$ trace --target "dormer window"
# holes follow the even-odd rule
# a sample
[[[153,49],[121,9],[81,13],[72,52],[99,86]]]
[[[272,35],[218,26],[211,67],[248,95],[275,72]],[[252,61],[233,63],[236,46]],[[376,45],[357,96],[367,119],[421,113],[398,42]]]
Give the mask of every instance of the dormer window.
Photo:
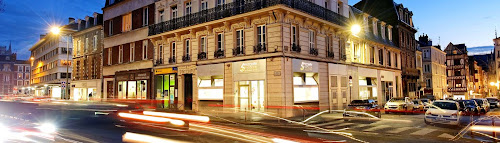
[[[378,25],[377,24],[377,20],[373,19],[372,22],[373,31],[374,35],[378,35],[377,29],[378,31],[377,27]]]
[[[390,27],[388,25],[387,31],[387,35],[389,40],[392,41],[392,31]]]
[[[381,35],[382,39],[385,39],[385,25],[381,25]]]

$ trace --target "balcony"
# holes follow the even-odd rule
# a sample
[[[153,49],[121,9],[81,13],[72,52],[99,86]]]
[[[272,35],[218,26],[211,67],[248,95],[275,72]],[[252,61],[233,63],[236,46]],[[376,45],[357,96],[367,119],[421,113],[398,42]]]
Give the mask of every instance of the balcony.
[[[316,48],[309,48],[309,54],[316,56],[318,55],[318,49]]]
[[[182,61],[184,62],[188,62],[191,61],[191,58],[189,54],[186,54],[186,55],[182,57]]]
[[[245,48],[243,47],[235,47],[237,48],[233,48],[233,56],[240,56],[245,54]]]
[[[224,50],[218,49],[220,50],[215,51],[214,53],[214,57],[217,58],[221,58],[225,57]]]
[[[171,56],[173,57],[169,58],[169,63],[171,64],[176,63],[176,61],[175,56]]]
[[[206,60],[207,58],[207,53],[206,52],[202,52],[198,54],[198,60]]]
[[[334,52],[328,51],[327,54],[327,58],[334,58]]]
[[[149,36],[159,34],[170,31],[203,23],[221,19],[249,12],[254,11],[268,7],[277,5],[281,4],[291,8],[299,10],[317,17],[339,25],[345,25],[347,21],[347,18],[323,7],[313,3],[306,0],[255,0],[247,1],[237,0],[237,1],[219,6],[184,16],[167,21],[155,24],[149,26]]]
[[[155,63],[155,65],[159,65],[163,64],[163,58],[159,58]]]
[[[267,52],[266,44],[262,45],[263,44],[259,44],[256,46],[254,46],[254,53],[262,53]]]
[[[292,46],[291,50],[295,52],[300,53],[301,51],[301,47],[300,46],[296,44],[292,44]]]

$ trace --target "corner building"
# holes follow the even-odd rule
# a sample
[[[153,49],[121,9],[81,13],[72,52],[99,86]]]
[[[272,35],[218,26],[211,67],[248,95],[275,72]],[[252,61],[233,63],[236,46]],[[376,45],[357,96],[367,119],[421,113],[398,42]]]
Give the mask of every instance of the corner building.
[[[192,1],[175,1],[161,0],[155,2],[155,23],[149,26],[149,38],[154,46],[154,76],[155,84],[154,97],[164,100],[164,108],[176,108],[184,110],[205,111],[222,110],[231,112],[248,111],[263,111],[275,113],[283,118],[302,114],[302,109],[317,109],[313,112],[327,110],[344,109],[352,99],[377,99],[381,105],[390,98],[401,95],[400,50],[392,44],[391,26],[347,5],[346,0],[330,3],[325,1],[313,3],[305,0],[284,1],[280,0],[230,1]],[[349,32],[351,20],[359,22],[363,30],[359,35],[353,35]]]

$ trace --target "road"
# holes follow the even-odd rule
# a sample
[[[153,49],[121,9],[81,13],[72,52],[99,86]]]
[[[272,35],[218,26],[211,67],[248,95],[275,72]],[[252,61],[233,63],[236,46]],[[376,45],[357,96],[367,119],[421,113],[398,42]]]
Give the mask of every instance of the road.
[[[380,120],[343,120],[341,113],[323,114],[305,123],[307,125],[299,125],[302,123],[268,124],[249,124],[230,122],[216,121],[208,123],[189,122],[189,128],[178,128],[162,124],[139,121],[125,121],[115,116],[107,115],[96,115],[96,111],[100,112],[115,111],[124,112],[137,110],[137,109],[104,104],[88,104],[59,102],[47,104],[0,102],[0,124],[15,126],[27,122],[51,122],[58,126],[56,142],[115,142],[132,141],[125,136],[142,135],[166,141],[186,142],[276,142],[283,141],[306,142],[371,142],[375,143],[400,142],[430,143],[435,142],[478,142],[478,140],[491,141],[487,138],[482,138],[477,135],[471,136],[470,132],[467,132],[457,140],[451,141],[463,127],[436,125],[429,125],[423,122],[423,114],[408,115],[398,114],[383,114]],[[500,114],[500,109],[494,109],[488,115]],[[487,125],[491,122],[486,120],[478,125]],[[496,123],[496,126],[500,126],[500,118]],[[142,142],[147,138],[141,137]]]

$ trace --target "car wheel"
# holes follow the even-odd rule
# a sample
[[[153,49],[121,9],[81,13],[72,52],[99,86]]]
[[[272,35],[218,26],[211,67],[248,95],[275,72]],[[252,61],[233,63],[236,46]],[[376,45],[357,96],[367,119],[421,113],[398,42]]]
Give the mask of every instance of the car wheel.
[[[430,125],[430,121],[429,123],[425,118],[424,120],[425,124]]]

